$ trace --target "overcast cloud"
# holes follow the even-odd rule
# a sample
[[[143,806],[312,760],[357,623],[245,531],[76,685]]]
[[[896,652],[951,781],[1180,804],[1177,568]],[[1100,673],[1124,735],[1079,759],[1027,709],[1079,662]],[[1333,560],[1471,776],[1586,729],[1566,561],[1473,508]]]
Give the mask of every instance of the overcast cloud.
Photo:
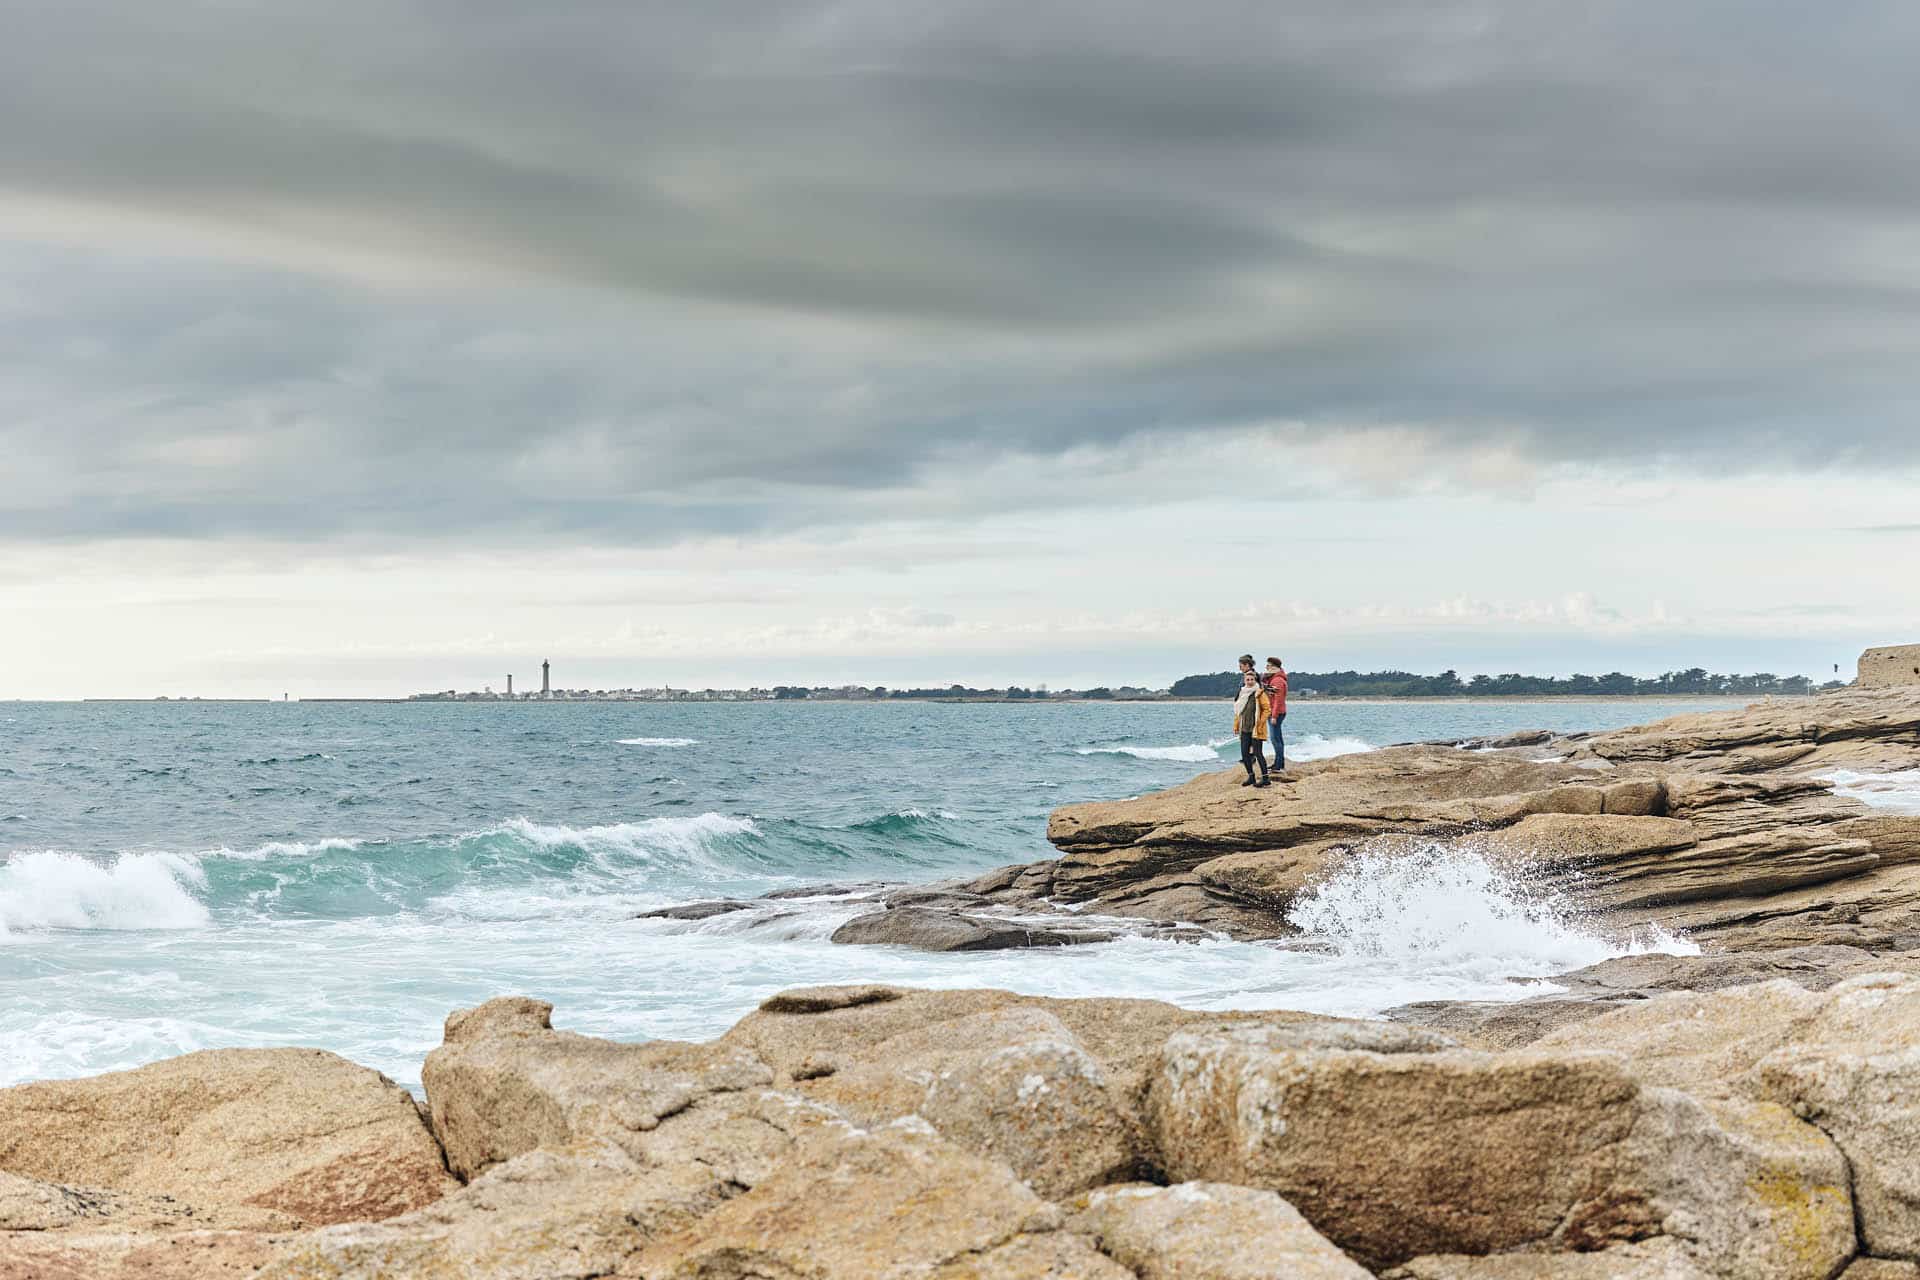
[[[1851,485],[1920,469],[1920,81],[1920,11],[1908,4],[1338,2],[645,4],[619,0],[250,0],[162,5],[127,0],[0,3],[0,541],[13,550],[180,542],[429,555],[437,545],[657,547],[825,536],[916,518],[985,537],[1026,512],[1139,507],[1211,497],[1231,459],[1279,445],[1288,475],[1261,482],[1277,526],[1288,503],[1331,494],[1393,503],[1441,488],[1522,502],[1557,475],[1602,485],[1800,476],[1846,508]],[[1911,510],[1829,513],[1828,526],[1909,528]]]

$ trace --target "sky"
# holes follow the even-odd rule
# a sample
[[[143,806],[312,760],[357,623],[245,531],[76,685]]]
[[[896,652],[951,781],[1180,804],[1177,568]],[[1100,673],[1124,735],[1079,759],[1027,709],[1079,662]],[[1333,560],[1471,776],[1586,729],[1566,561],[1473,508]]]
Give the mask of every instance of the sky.
[[[1920,89],[1911,72],[1920,8],[1902,3],[1383,0],[731,3],[480,0],[0,0],[0,697],[376,695],[533,682],[545,658],[563,687],[801,683],[1159,685],[1252,651],[1299,668],[1651,673],[1683,667],[1846,675],[1864,645],[1920,640]]]

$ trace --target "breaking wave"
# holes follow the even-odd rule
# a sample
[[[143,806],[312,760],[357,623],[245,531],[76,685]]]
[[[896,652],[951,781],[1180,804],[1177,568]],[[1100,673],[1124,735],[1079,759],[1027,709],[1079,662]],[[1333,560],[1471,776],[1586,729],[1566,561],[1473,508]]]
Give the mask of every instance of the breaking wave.
[[[769,872],[767,855],[756,848],[763,831],[752,819],[712,813],[579,827],[516,818],[459,836],[384,841],[332,836],[308,842],[276,842],[245,850],[215,849],[195,853],[125,852],[107,861],[59,851],[19,852],[0,864],[0,931],[194,929],[216,919],[343,919],[404,914],[476,913],[490,919],[554,913],[593,904],[607,910],[783,877]]]
[[[1164,747],[1117,744],[1077,748],[1076,753],[1082,755],[1121,755],[1143,760],[1183,762],[1206,762],[1219,760],[1218,749],[1237,740],[1231,738],[1219,738],[1203,743]]]
[[[1331,945],[1338,953],[1397,965],[1442,968],[1466,967],[1488,972],[1539,974],[1578,968],[1618,955],[1640,953],[1699,954],[1699,947],[1656,926],[1625,940],[1608,940],[1564,891],[1536,886],[1464,843],[1393,841],[1358,851],[1337,865],[1328,877],[1302,894],[1288,911],[1287,922]]]
[[[698,744],[699,740],[689,738],[667,737],[637,737],[617,739],[617,745],[651,747],[684,747]]]
[[[107,864],[62,851],[17,852],[0,865],[0,937],[12,931],[59,929],[105,930],[188,929],[204,926],[210,919],[208,910],[193,894],[207,884],[203,869],[194,858],[162,853],[122,854]]]

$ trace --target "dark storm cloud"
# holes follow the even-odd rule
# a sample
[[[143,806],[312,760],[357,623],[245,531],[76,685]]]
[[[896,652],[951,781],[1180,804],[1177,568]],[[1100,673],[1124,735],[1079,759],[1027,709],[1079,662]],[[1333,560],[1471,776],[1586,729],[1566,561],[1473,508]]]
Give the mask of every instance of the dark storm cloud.
[[[982,463],[1272,421],[1319,433],[1387,424],[1539,458],[1735,468],[1913,466],[1920,297],[1920,132],[1911,62],[1920,13],[1898,2],[1805,6],[1512,3],[690,4],[396,0],[155,6],[123,0],[0,1],[0,232],[17,238],[0,262],[0,446],[32,467],[0,500],[0,536],[579,532],[638,538],[779,528],[882,509],[939,463],[962,492]],[[944,500],[990,509],[992,487]]]

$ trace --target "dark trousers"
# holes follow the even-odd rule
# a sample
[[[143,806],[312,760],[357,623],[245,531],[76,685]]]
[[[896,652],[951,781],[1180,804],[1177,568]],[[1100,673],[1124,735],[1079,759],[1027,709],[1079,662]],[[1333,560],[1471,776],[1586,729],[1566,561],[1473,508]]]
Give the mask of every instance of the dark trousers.
[[[1275,769],[1284,769],[1284,744],[1282,728],[1286,714],[1284,711],[1269,720],[1269,739],[1273,748]]]
[[[1267,764],[1259,742],[1252,731],[1242,731],[1240,736],[1241,750],[1241,762],[1246,769],[1249,777],[1253,776],[1256,761],[1263,776],[1267,773]]]

